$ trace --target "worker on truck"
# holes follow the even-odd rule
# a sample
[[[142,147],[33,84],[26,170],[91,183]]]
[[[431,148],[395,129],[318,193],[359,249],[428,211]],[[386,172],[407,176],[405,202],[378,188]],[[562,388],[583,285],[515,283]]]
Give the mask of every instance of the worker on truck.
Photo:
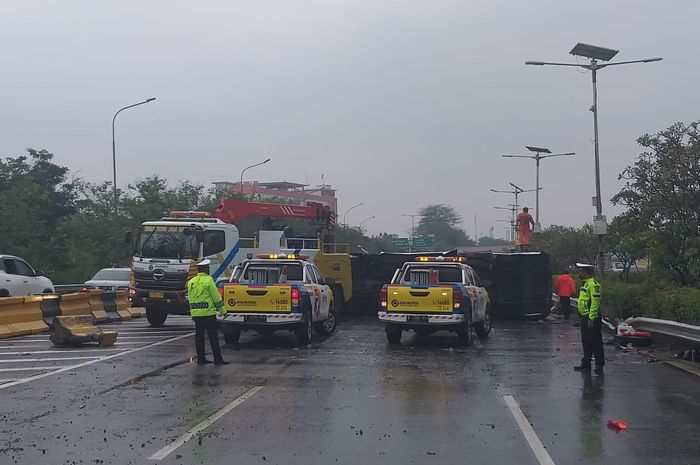
[[[518,246],[521,252],[527,251],[529,248],[531,231],[535,224],[533,219],[529,212],[529,208],[524,207],[517,218],[516,223],[518,234]]]
[[[219,341],[218,328],[216,317],[217,311],[226,318],[226,311],[223,307],[223,302],[213,278],[209,274],[210,260],[204,259],[197,264],[197,275],[188,281],[187,285],[190,313],[195,323],[195,344],[197,355],[197,364],[201,365],[213,363],[205,357],[205,331],[208,335],[214,358],[214,364],[219,365],[229,364],[222,357]]]
[[[593,265],[581,263],[576,263],[580,273],[581,283],[578,300],[578,310],[580,317],[580,323],[582,346],[584,354],[580,365],[575,367],[575,371],[587,371],[591,369],[592,358],[595,357],[595,374],[602,375],[604,363],[604,352],[602,338],[602,316],[600,312],[601,292],[601,287],[595,278]]]

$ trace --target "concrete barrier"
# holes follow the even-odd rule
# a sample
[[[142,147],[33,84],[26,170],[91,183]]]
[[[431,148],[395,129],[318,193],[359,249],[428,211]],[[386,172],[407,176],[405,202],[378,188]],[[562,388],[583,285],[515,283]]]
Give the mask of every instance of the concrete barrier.
[[[49,339],[56,345],[64,345],[75,346],[90,342],[98,342],[101,347],[112,346],[115,342],[117,338],[117,332],[113,331],[103,331],[94,325],[95,318],[91,315],[79,315],[75,316],[58,316],[54,318],[55,325],[54,330]]]
[[[49,327],[43,320],[43,316],[40,308],[40,304],[43,299],[41,296],[28,296],[26,297],[18,297],[0,298],[0,338],[39,333],[48,331]]]
[[[122,291],[117,291],[115,295],[115,301],[116,311],[120,318],[124,320],[132,319],[132,316],[128,309],[130,306],[128,299],[128,291],[124,290]]]
[[[145,308],[141,307],[128,307],[127,310],[130,314],[132,318],[137,318],[144,317],[146,314]]]
[[[60,310],[60,314],[63,316],[69,316],[88,315],[92,316],[91,308],[89,302],[89,295],[86,293],[72,293],[70,294],[65,294],[61,295]]]
[[[95,319],[96,323],[106,322],[110,320],[109,316],[105,310],[102,299],[103,292],[100,290],[92,290],[87,292],[88,296],[88,300],[91,312]]]
[[[61,310],[60,305],[60,296],[56,294],[47,294],[43,295],[43,299],[40,305],[44,321],[49,327],[53,327],[53,321],[55,317],[60,315]]]
[[[104,309],[108,316],[110,321],[121,321],[122,319],[120,315],[117,311],[116,300],[116,296],[115,292],[111,291],[106,291],[108,292],[103,292],[101,296]]]

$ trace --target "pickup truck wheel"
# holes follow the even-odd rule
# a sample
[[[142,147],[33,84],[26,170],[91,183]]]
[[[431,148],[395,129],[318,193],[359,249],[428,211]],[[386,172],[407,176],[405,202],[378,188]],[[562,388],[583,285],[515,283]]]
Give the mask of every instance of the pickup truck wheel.
[[[397,344],[401,341],[402,331],[398,326],[392,324],[388,324],[385,326],[385,330],[388,342],[391,344]]]
[[[223,334],[225,343],[230,345],[234,345],[238,344],[240,338],[241,332],[240,328],[226,328],[224,325]]]
[[[165,322],[167,318],[167,313],[163,310],[159,308],[150,306],[146,306],[146,314],[147,320],[150,326],[157,327],[161,327]]]
[[[491,330],[492,326],[491,314],[490,307],[487,307],[485,314],[484,321],[476,323],[474,327],[477,334],[480,338],[484,338],[488,336]]]
[[[314,328],[319,334],[324,335],[328,335],[332,334],[335,330],[337,325],[337,318],[334,301],[330,303],[328,318],[322,322],[315,323]]]
[[[296,330],[296,334],[298,343],[302,345],[307,345],[311,342],[313,327],[310,313],[307,313],[304,318],[304,321],[299,326]]]

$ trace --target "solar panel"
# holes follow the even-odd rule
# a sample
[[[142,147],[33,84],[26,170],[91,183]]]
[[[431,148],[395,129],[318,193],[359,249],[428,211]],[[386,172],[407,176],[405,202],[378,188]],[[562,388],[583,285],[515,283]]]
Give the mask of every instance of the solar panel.
[[[577,43],[574,47],[569,53],[576,56],[581,56],[593,59],[604,61],[608,61],[614,57],[619,51],[611,49],[600,47],[582,43]]]
[[[526,146],[527,149],[532,152],[541,153],[551,153],[550,149],[537,147],[530,146]]]

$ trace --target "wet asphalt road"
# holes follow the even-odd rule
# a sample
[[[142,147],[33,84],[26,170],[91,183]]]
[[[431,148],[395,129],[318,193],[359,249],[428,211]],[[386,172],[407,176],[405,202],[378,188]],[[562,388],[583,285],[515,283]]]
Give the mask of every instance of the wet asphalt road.
[[[428,338],[405,337],[398,347],[387,346],[381,325],[370,316],[344,320],[335,334],[324,340],[317,338],[310,347],[297,348],[294,337],[286,332],[264,337],[245,332],[238,347],[225,349],[228,367],[192,365],[193,346],[192,323],[185,318],[172,318],[164,328],[150,329],[143,319],[110,326],[120,331],[119,345],[105,352],[82,349],[54,352],[45,334],[0,341],[0,463],[111,464],[408,464],[528,464],[669,464],[700,463],[700,410],[698,377],[638,355],[623,354],[606,345],[609,360],[604,378],[573,373],[580,351],[576,327],[529,322],[499,322],[490,338],[466,348],[453,347],[455,336],[439,333]],[[533,435],[523,435],[504,396],[512,396],[532,426]],[[623,419],[630,425],[627,431],[617,433],[605,427],[608,419]],[[540,440],[553,462],[539,461],[530,445]],[[183,435],[198,425],[203,429],[182,444]],[[212,425],[199,424],[219,411]]]

